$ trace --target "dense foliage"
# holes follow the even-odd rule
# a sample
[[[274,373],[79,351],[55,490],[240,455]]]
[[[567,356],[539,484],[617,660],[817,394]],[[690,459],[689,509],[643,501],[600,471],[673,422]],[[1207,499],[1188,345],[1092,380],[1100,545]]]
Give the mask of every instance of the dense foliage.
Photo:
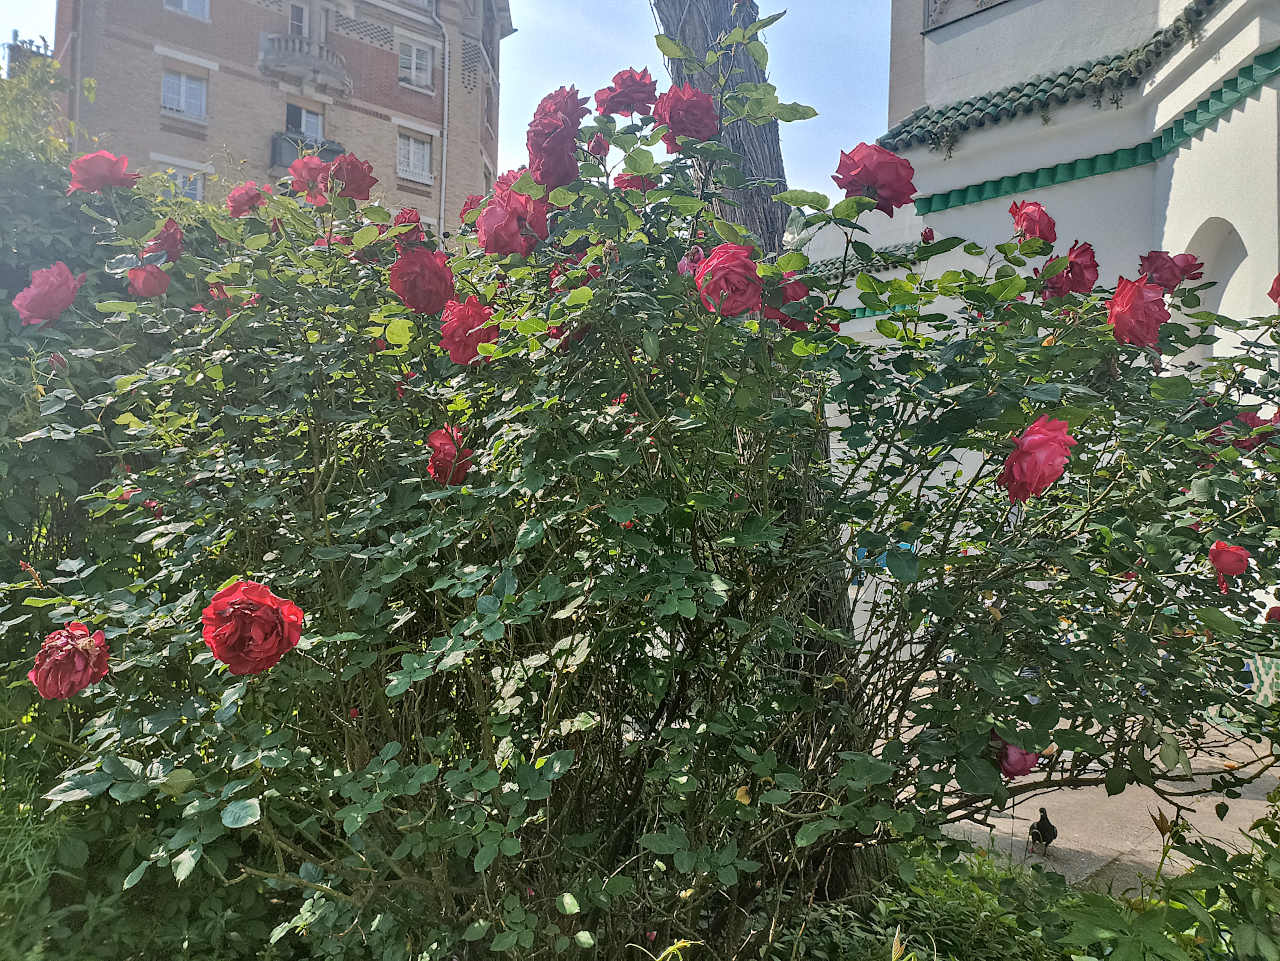
[[[530,127],[530,170],[508,173],[451,238],[366,201],[377,173],[353,158],[302,164],[272,193],[242,188],[224,210],[182,201],[84,161],[70,201],[37,156],[5,157],[5,197],[26,194],[27,226],[5,242],[9,265],[37,271],[59,260],[87,276],[70,309],[37,323],[4,308],[4,440],[6,732],[32,776],[4,781],[12,835],[50,825],[64,870],[23,911],[44,919],[22,935],[81,957],[437,959],[584,953],[616,959],[687,940],[711,957],[787,957],[808,904],[868,894],[903,840],[939,838],[946,823],[1055,785],[1150,785],[1176,803],[1200,744],[1273,733],[1274,715],[1243,693],[1249,658],[1274,646],[1259,594],[1276,582],[1277,448],[1258,412],[1276,404],[1274,325],[1206,315],[1160,322],[1154,301],[1195,312],[1198,289],[1181,274],[1168,294],[1142,282],[1111,305],[1082,260],[1025,229],[990,254],[954,238],[926,243],[873,275],[859,220],[907,202],[900,159],[857,148],[840,159],[841,202],[798,190],[782,195],[815,226],[847,236],[843,268],[820,275],[797,250],[767,259],[738,228],[708,213],[720,189],[745,182],[711,127],[809,116],[763,83],[726,90],[711,104],[686,89],[663,94],[665,121],[586,114],[573,88],[548,95]],[[1245,352],[1175,368],[1160,356],[1240,334]],[[763,62],[757,26],[728,35],[703,66],[738,45]],[[1268,760],[1218,773],[1219,792],[1260,774]],[[877,315],[875,338],[853,336],[857,305]],[[39,782],[43,817],[10,794]],[[93,631],[109,648],[109,673],[97,681]],[[1198,919],[1229,933],[1237,914]],[[8,176],[28,168],[40,194]]]

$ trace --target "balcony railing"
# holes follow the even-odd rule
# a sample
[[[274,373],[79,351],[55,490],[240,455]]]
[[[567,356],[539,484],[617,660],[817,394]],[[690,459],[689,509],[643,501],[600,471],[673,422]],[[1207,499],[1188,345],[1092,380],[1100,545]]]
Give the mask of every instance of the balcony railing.
[[[271,143],[271,155],[270,162],[272,167],[287,167],[302,154],[315,154],[328,163],[346,151],[340,143],[324,140],[315,140],[299,132],[286,131],[273,133]]]
[[[260,67],[264,73],[281,76],[297,82],[308,82],[321,89],[349,97],[352,91],[352,82],[343,56],[325,44],[306,37],[284,34],[262,34],[260,51]]]

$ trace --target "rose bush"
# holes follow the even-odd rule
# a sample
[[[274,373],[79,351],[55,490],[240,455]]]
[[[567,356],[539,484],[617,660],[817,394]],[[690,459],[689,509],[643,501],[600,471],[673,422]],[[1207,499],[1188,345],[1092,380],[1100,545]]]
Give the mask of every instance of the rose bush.
[[[580,108],[541,112],[531,151],[569,151],[578,172],[552,190],[521,169],[503,175],[458,238],[329,188],[325,162],[305,157],[274,192],[241,193],[233,210],[174,199],[157,178],[67,200],[64,153],[43,234],[34,231],[4,302],[6,447],[9,577],[4,596],[8,734],[17,750],[41,751],[41,813],[71,840],[39,947],[78,957],[444,959],[635,954],[627,945],[700,941],[719,956],[767,957],[817,902],[859,897],[881,878],[905,840],[940,840],[945,825],[1058,785],[1178,791],[1208,729],[1266,736],[1275,713],[1239,694],[1251,656],[1275,645],[1262,594],[1276,585],[1276,444],[1223,444],[1277,404],[1275,316],[1258,329],[1199,311],[1197,287],[1051,288],[1072,263],[1042,238],[1015,238],[959,267],[960,238],[923,242],[905,259],[867,247],[859,223],[910,202],[910,166],[876,147],[832,154],[844,200],[798,190],[781,196],[845,240],[845,256],[817,270],[799,250],[770,255],[710,206],[742,174],[715,135],[726,126],[801,115],[766,83],[751,96],[714,97],[715,120],[686,133],[654,117],[565,119]],[[31,272],[60,258],[85,284],[55,322],[26,327],[11,301]],[[1176,370],[1152,360],[1248,331],[1248,350]],[[153,265],[170,279],[162,298],[126,294],[129,272]],[[1238,790],[1270,760],[1218,772],[1213,791]],[[643,199],[610,185],[618,172],[656,180]],[[184,232],[180,253],[146,249],[172,221]],[[1249,554],[1241,569],[1210,551],[1217,540]],[[853,328],[869,312],[880,338],[872,345]],[[603,160],[586,148],[600,134],[614,147]],[[756,44],[761,22],[723,46]],[[654,156],[675,130],[679,151]],[[72,631],[42,656],[44,637]]]

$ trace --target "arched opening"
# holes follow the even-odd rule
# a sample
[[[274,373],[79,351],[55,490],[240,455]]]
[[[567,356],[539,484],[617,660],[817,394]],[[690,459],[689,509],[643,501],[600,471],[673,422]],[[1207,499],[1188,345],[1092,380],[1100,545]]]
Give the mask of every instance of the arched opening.
[[[1249,316],[1252,291],[1248,290],[1239,269],[1248,252],[1239,233],[1229,221],[1219,217],[1210,217],[1197,229],[1185,249],[1204,262],[1204,281],[1212,281],[1215,285],[1201,293],[1202,309],[1229,316],[1242,317]],[[1234,352],[1238,346],[1229,335],[1211,348],[1199,346],[1187,351],[1179,360],[1185,362],[1199,362],[1208,358],[1210,349],[1218,356]]]

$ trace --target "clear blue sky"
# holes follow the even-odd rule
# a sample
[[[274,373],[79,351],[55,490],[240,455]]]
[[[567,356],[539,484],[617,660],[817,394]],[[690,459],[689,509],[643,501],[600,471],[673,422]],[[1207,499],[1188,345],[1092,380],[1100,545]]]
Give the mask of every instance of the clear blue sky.
[[[765,37],[771,56],[770,77],[784,99],[809,104],[820,112],[816,119],[783,126],[782,147],[791,186],[833,192],[831,180],[841,150],[874,138],[886,130],[890,0],[790,0],[791,10]],[[509,0],[517,32],[502,43],[501,71],[500,166],[505,169],[525,162],[524,130],[541,95],[563,84],[574,84],[587,96],[607,84],[617,69],[648,66],[663,86],[667,81],[662,59],[653,42],[656,27],[647,0]],[[24,38],[45,35],[52,41],[55,0],[0,0],[0,36],[7,41],[15,27]],[[784,8],[783,0],[758,0],[763,16]]]

